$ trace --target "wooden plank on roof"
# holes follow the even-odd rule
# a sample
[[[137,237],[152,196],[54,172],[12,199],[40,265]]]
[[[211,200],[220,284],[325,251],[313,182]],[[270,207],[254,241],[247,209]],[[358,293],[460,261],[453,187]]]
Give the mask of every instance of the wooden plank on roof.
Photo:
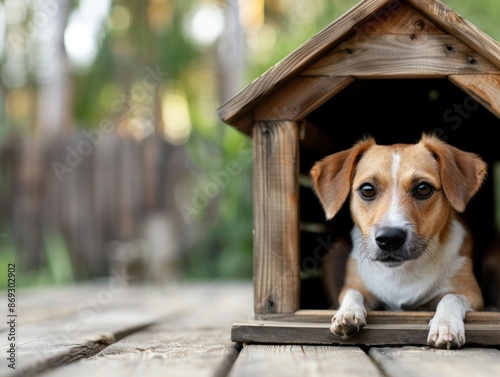
[[[402,376],[409,377],[431,376],[450,377],[491,376],[500,375],[500,351],[493,349],[477,348],[473,348],[454,350],[443,350],[425,347],[405,347],[401,348],[373,348],[369,350],[369,355],[380,367],[383,371],[385,376],[392,377],[398,377]]]
[[[278,85],[290,78],[302,70],[309,64],[321,56],[347,36],[353,33],[359,25],[376,15],[382,8],[391,4],[390,0],[372,0],[361,2],[352,8],[342,16],[310,39],[282,60],[272,67],[231,99],[219,107],[218,112],[220,118],[226,123],[237,126],[240,117],[249,111]]]
[[[238,118],[238,121],[233,124],[234,127],[241,132],[250,137],[252,137],[252,133],[254,122],[251,111],[240,118]]]
[[[449,80],[462,89],[483,106],[495,115],[500,118],[500,74],[489,74],[485,75],[449,75]]]
[[[330,323],[310,323],[298,322],[294,323],[276,322],[255,322],[248,323],[238,323],[232,326],[231,338],[234,342],[268,344],[317,344],[340,345],[357,345],[374,346],[389,345],[393,346],[402,345],[427,345],[428,324],[408,324],[394,323],[368,324],[357,333],[345,340],[329,331]],[[466,345],[498,346],[500,334],[500,324],[465,324]]]
[[[359,36],[343,43],[331,52],[300,74],[304,76],[345,76],[349,75],[366,78],[400,78],[433,77],[441,78],[451,74],[475,74],[494,73],[499,72],[496,68],[480,56],[476,54],[452,36],[446,35],[422,35],[387,35]]]
[[[377,367],[363,351],[356,347],[346,347],[295,345],[248,345],[243,348],[228,377],[252,377],[256,376],[263,377],[292,377],[296,376],[321,377],[333,376],[338,377],[363,377],[370,376],[375,377],[382,376]]]
[[[257,106],[254,112],[254,120],[298,120],[302,119],[321,105],[330,98],[352,83],[355,79],[349,76],[333,76],[329,77],[297,77],[293,79],[274,93],[270,99]]]
[[[404,0],[409,4],[414,7],[440,27],[461,41],[478,54],[482,55],[485,59],[491,62],[495,67],[500,68],[500,44],[495,40],[458,14],[439,0]]]
[[[426,34],[438,34],[439,29],[445,30],[468,46],[476,55],[480,55],[496,67],[500,69],[500,44],[449,8],[441,2],[436,0],[406,0],[402,1],[374,0],[361,2],[346,13],[266,72],[218,109],[219,116],[225,122],[232,125],[246,133],[250,133],[252,125],[249,121],[248,113],[259,103],[263,101],[274,89],[285,81],[295,76],[310,64],[333,48],[355,32],[356,40],[359,35],[374,34],[380,34],[387,30],[394,34],[405,33],[411,29],[415,29],[415,35]],[[442,77],[440,71],[436,72],[431,70],[430,77]],[[414,8],[414,12],[406,11],[406,3]],[[415,77],[411,74],[407,76],[408,72],[403,72],[404,77]],[[405,29],[403,20],[406,20],[407,30]],[[472,56],[472,61],[479,60]],[[417,72],[418,78],[423,76]],[[421,13],[422,19],[417,18]]]

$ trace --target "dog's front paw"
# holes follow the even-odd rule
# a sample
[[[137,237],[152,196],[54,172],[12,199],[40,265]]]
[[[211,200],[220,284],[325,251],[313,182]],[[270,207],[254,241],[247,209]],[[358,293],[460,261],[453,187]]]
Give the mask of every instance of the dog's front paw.
[[[463,320],[447,320],[434,317],[429,324],[430,329],[427,340],[428,345],[443,349],[455,349],[465,345],[465,330]]]
[[[332,319],[332,324],[330,328],[330,331],[335,334],[340,336],[344,339],[358,332],[362,328],[366,325],[366,319],[365,321],[366,311],[362,308],[348,308],[343,310],[341,309],[336,313]]]

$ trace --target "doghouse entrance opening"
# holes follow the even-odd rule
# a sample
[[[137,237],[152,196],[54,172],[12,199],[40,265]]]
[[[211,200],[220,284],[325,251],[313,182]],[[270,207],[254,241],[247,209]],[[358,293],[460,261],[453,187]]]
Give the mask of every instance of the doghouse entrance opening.
[[[326,222],[323,211],[308,182],[308,172],[315,161],[329,154],[349,148],[355,142],[365,135],[373,135],[379,144],[407,143],[417,142],[423,132],[433,133],[449,143],[461,149],[479,154],[489,164],[488,179],[478,193],[470,202],[463,216],[471,229],[475,244],[474,271],[483,291],[487,310],[498,310],[498,291],[491,288],[491,281],[485,282],[485,256],[496,236],[495,214],[494,165],[500,158],[500,148],[494,134],[494,127],[500,127],[500,120],[466,93],[446,79],[394,79],[390,80],[357,80],[309,115],[306,119],[333,139],[333,148],[322,154],[301,146],[300,155],[301,189],[300,193],[301,247],[301,309],[319,309],[336,308],[337,302],[328,298],[340,288],[343,275],[343,263],[347,255],[346,245],[352,225],[347,204],[334,219]],[[329,253],[334,243],[336,252]],[[324,279],[329,281],[325,288]]]

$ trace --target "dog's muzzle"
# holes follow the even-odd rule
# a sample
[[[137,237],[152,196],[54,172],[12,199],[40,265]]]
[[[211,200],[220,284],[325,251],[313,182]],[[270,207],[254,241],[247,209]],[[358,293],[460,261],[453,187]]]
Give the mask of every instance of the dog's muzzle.
[[[390,252],[399,250],[401,246],[405,243],[407,237],[407,233],[405,230],[397,228],[381,228],[377,233],[375,237],[375,241],[381,250]]]
[[[385,227],[380,229],[379,229],[375,235],[375,241],[379,249],[376,260],[389,265],[398,265],[409,259],[405,252],[403,250],[407,237],[407,231],[403,229],[390,227]]]

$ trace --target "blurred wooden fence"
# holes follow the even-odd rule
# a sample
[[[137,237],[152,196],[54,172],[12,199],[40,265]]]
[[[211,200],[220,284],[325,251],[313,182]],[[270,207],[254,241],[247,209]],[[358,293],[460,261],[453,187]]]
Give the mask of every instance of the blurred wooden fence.
[[[61,235],[65,241],[72,257],[75,278],[79,279],[110,274],[110,269],[126,265],[137,278],[165,279],[179,270],[176,265],[179,254],[183,251],[184,233],[183,219],[175,203],[174,194],[175,185],[187,169],[187,159],[183,147],[170,145],[161,138],[153,136],[139,142],[129,137],[124,138],[114,134],[101,135],[84,133],[48,143],[43,143],[22,139],[12,140],[0,148],[0,209],[3,215],[2,227],[15,246],[22,268],[28,271],[39,269],[44,263],[44,246],[51,235]]]

